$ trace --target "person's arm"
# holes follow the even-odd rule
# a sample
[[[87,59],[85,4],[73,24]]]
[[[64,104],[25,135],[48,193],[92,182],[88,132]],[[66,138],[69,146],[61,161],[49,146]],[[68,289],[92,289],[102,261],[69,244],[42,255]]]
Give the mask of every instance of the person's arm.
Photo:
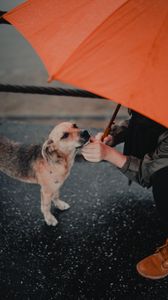
[[[121,153],[115,149],[108,146],[99,141],[94,142],[89,144],[82,149],[82,154],[86,160],[93,162],[98,162],[102,160],[105,160],[113,164],[120,169],[120,171],[124,174],[131,180],[136,182],[145,187],[150,187],[152,183],[151,180],[153,174],[162,168],[168,167],[168,129],[160,137],[158,141],[158,145],[156,149],[153,153],[145,155],[143,159],[139,159],[133,156],[126,156]]]
[[[112,148],[109,146],[101,142],[102,141],[95,140],[95,141],[83,147],[81,153],[84,157],[87,160],[91,162],[99,162],[103,160],[104,160],[111,163],[120,169],[120,171],[126,175],[129,179],[137,182],[140,183],[140,178],[142,177],[138,174],[141,174],[141,165],[142,161],[141,160],[137,158],[132,156],[128,156],[124,155],[114,148]]]
[[[127,156],[124,155],[120,152],[114,148],[112,148],[108,146],[104,145],[106,146],[104,150],[103,159],[104,160],[113,164],[117,167],[120,168],[122,168],[125,164],[127,160]]]
[[[128,157],[120,152],[114,148],[112,148],[109,146],[105,144],[100,141],[96,140],[94,140],[94,141],[90,143],[82,148],[81,153],[84,157],[87,160],[91,162],[99,162],[103,160],[104,160],[113,164],[117,167],[121,169],[123,169],[123,173],[130,163],[128,164],[130,157]]]

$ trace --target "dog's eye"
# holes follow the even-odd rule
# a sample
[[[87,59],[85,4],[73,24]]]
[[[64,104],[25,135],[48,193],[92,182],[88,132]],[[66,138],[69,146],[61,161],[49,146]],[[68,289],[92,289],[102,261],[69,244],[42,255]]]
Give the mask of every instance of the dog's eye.
[[[68,132],[65,132],[61,138],[61,139],[65,139],[68,138],[69,134]]]
[[[75,124],[73,124],[73,128],[77,128],[79,127]]]

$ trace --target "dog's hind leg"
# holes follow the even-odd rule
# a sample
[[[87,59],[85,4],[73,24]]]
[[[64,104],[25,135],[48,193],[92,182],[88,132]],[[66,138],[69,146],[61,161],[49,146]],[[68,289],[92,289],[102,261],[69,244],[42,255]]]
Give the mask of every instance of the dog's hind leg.
[[[57,191],[54,195],[54,197],[52,199],[53,202],[56,207],[61,210],[66,210],[70,208],[70,205],[67,203],[59,199],[59,192]]]
[[[50,210],[51,208],[51,203],[53,195],[53,193],[49,191],[42,188],[41,189],[41,210],[44,216],[45,220],[48,225],[56,226],[58,223],[57,219],[52,214]]]

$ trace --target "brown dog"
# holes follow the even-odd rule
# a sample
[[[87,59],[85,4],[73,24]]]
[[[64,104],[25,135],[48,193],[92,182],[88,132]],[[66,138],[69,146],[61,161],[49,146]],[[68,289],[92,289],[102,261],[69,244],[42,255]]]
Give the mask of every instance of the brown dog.
[[[48,138],[43,145],[27,145],[13,142],[6,138],[2,137],[0,139],[0,170],[10,176],[25,182],[32,183],[38,183],[41,187],[41,210],[47,224],[55,226],[58,222],[55,217],[51,214],[50,210],[52,201],[60,210],[67,210],[70,206],[59,198],[59,190],[62,185],[69,174],[78,148],[82,147],[85,143],[89,141],[90,136],[88,132],[80,130],[76,125],[68,122],[64,122],[56,126],[51,132]]]

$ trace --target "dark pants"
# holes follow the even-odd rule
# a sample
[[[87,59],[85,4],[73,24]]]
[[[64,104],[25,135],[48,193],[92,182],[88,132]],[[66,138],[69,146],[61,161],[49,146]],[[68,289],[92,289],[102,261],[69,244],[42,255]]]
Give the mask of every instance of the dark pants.
[[[164,230],[168,235],[168,167],[166,167],[161,169],[152,175],[152,183],[153,195],[156,206],[164,226]]]

